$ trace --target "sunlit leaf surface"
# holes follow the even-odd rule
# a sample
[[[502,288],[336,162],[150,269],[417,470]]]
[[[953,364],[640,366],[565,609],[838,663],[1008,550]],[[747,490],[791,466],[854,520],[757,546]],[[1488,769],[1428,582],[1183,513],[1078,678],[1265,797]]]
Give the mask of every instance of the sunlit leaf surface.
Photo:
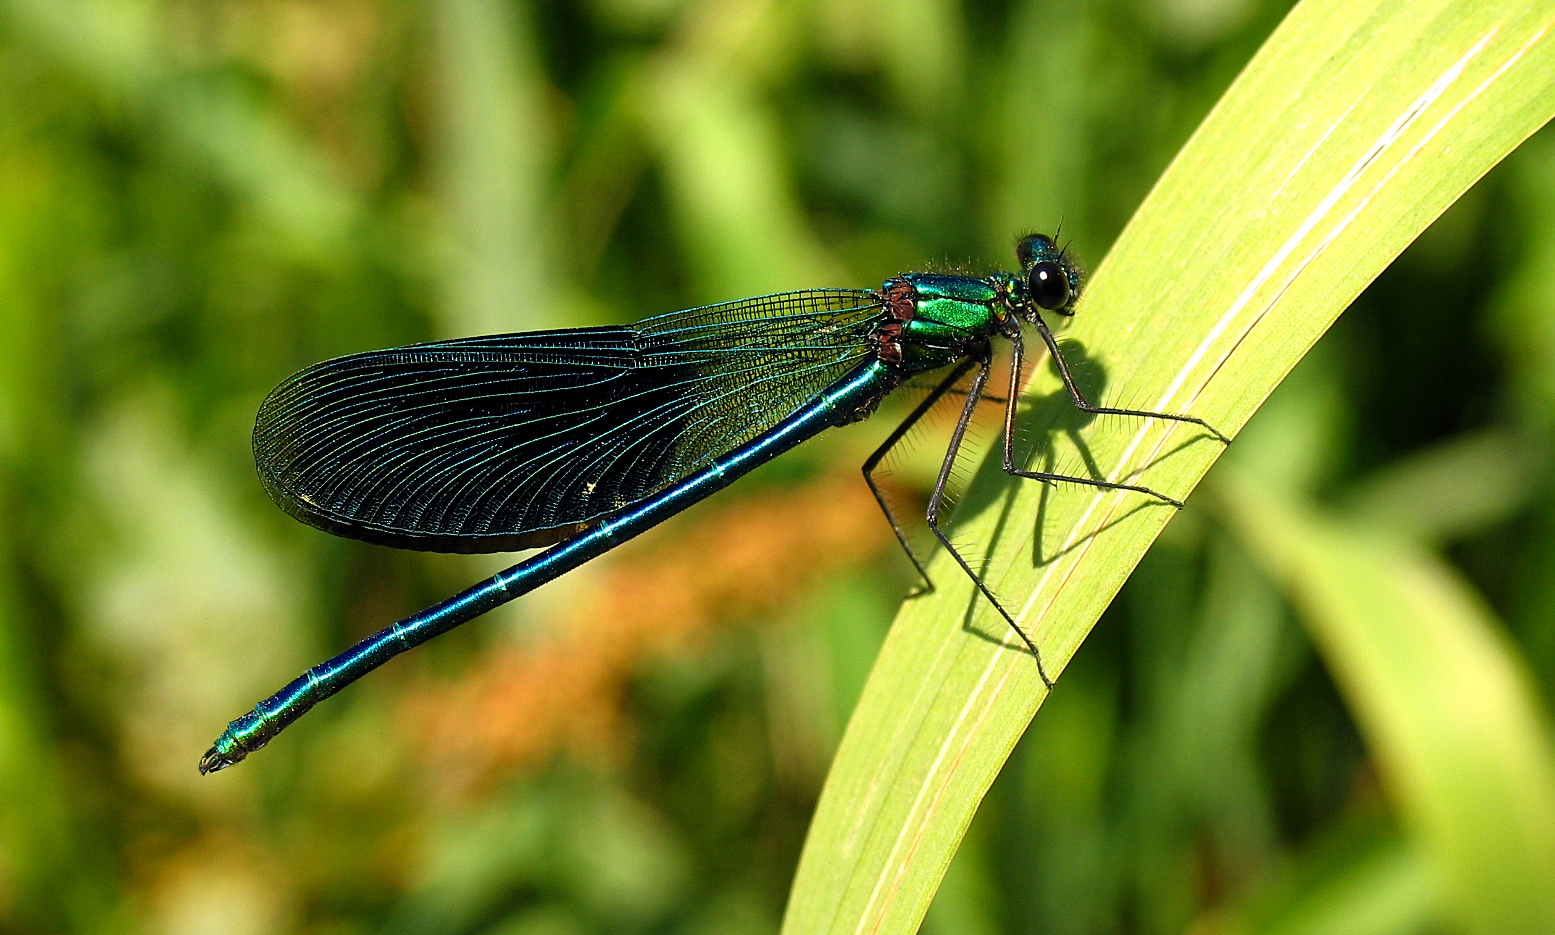
[[[1194,413],[1229,431],[1239,428],[1304,352],[1374,277],[1464,190],[1555,113],[1555,26],[1547,12],[1514,4],[1306,2],[1286,19],[1174,162],[1100,268],[1069,334],[1106,366],[1110,391],[1137,406]],[[785,924],[787,933],[913,932],[977,806],[1045,695],[1033,661],[941,561],[941,592],[904,606],[843,742],[815,819]],[[1172,512],[1135,495],[1072,488],[1019,490],[985,465],[980,513],[967,536],[996,542],[987,566],[989,579],[1012,600],[1054,669],[1069,659]],[[1101,477],[1142,481],[1184,496],[1221,450],[1210,438],[1159,422],[1086,437]],[[1050,396],[1036,417],[1061,427],[1065,401]],[[1052,381],[1040,380],[1031,392],[1050,395]]]

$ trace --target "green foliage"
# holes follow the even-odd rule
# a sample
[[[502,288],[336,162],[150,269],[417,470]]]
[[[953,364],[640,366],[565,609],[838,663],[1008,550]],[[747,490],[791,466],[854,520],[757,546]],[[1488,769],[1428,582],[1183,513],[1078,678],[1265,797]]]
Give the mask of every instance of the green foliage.
[[[1101,349],[1118,383],[1151,388],[1143,408],[1194,413],[1219,426],[1238,427],[1363,288],[1469,186],[1555,113],[1555,35],[1545,13],[1496,3],[1370,4],[1310,0],[1291,12],[1147,198],[1090,286],[1070,338]],[[1391,772],[1402,805],[1428,843],[1455,914],[1477,931],[1539,931],[1555,924],[1549,881],[1555,878],[1555,770],[1545,725],[1467,599],[1407,556],[1326,536],[1256,501],[1238,509],[1244,523],[1289,570],[1312,605],[1313,628]],[[1034,664],[996,614],[959,583],[903,608],[834,763],[796,882],[787,927],[796,932],[914,931],[973,813],[1046,694]],[[1120,490],[1021,490],[990,463],[980,480],[1005,486],[1006,495],[984,497],[968,538],[994,542],[984,569],[1057,670],[1074,652],[1171,514]],[[1220,451],[1214,440],[1182,424],[1160,423],[1086,441],[1097,476],[1185,495]],[[1511,732],[1504,740],[1467,738],[1455,749],[1447,724],[1464,718]],[[1027,392],[1047,403],[1033,415],[1056,428],[1069,413],[1050,380]],[[1403,642],[1435,658],[1410,665]],[[1477,783],[1472,803],[1450,791]],[[954,581],[946,560],[930,573]]]
[[[258,400],[291,370],[334,354],[468,332],[606,323],[776,288],[872,285],[903,269],[1007,266],[1016,234],[1062,226],[1081,258],[1109,256],[1065,336],[1088,388],[1107,401],[1152,405],[1244,285],[1408,101],[1499,22],[1463,72],[1323,217],[1338,220],[1399,168],[1209,379],[1209,367],[1235,340],[1229,328],[1169,403],[1236,427],[1353,295],[1548,109],[1547,50],[1540,42],[1432,138],[1453,148],[1400,157],[1539,25],[1491,3],[1307,4],[1275,44],[1333,57],[1260,62],[1180,157],[1185,142],[1289,10],[1285,0],[815,0],[432,0],[3,0],[0,4],[0,930],[35,932],[776,933],[823,779],[859,696],[865,697],[821,812],[787,925],[865,904],[817,898],[859,885],[815,854],[840,838],[838,786],[853,776],[907,788],[898,760],[858,756],[860,724],[885,724],[904,754],[932,742],[914,705],[965,687],[916,660],[931,642],[1011,666],[999,704],[975,710],[988,745],[968,750],[882,927],[944,933],[1508,931],[1545,910],[1529,881],[1547,870],[1548,694],[1555,681],[1555,392],[1555,145],[1541,133],[1471,191],[1365,291],[1241,436],[1228,461],[1152,546],[1021,740],[1037,695],[1002,631],[942,567],[937,597],[912,602],[864,687],[909,576],[855,471],[901,407],[807,447],[659,532],[388,668],[324,706],[245,766],[201,781],[193,762],[225,721],[323,655],[490,572],[488,559],[396,554],[303,529],[268,503],[253,478],[247,437]],[[1063,551],[1087,492],[1010,488],[987,473],[961,488],[955,533],[1017,605],[1050,567],[1065,569],[1068,598],[1037,630],[1056,665],[1068,657],[1169,514],[1137,499],[1103,499],[1122,523]],[[1118,463],[1139,425],[1073,417],[1044,365],[1023,413],[1022,451],[1069,472]],[[938,464],[942,419],[894,466],[893,489],[910,515]],[[1142,476],[1183,492],[1219,451],[1203,442],[1164,449]],[[1339,113],[1356,105],[1273,202],[1278,183]],[[1283,283],[1281,266],[1245,308],[1260,310]]]

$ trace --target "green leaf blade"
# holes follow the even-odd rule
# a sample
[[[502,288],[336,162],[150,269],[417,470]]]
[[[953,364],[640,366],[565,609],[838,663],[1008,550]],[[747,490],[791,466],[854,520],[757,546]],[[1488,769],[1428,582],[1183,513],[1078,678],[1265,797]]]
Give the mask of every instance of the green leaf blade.
[[[1555,113],[1555,50],[1548,13],[1507,3],[1352,3],[1323,0],[1299,5],[1265,45],[1158,184],[1103,264],[1067,337],[1099,350],[1109,379],[1104,401],[1199,415],[1227,432],[1240,427],[1335,318],[1402,249],[1480,176]],[[790,935],[914,932],[973,812],[1044,696],[1035,665],[951,565],[934,564],[937,593],[904,606],[851,721],[811,828],[783,928]],[[991,544],[984,574],[1042,647],[1049,673],[1059,673],[1171,514],[1132,495],[1014,485],[986,463],[966,499],[985,508],[957,520],[968,540]],[[1096,463],[1113,479],[1134,479],[1184,497],[1219,454],[1220,445],[1183,427],[1148,423],[1129,436],[1086,437]],[[1058,429],[1069,415],[1052,376],[1043,372],[1028,387],[1035,429]]]
[[[1313,516],[1235,472],[1217,473],[1216,489],[1238,534],[1289,587],[1309,629],[1363,729],[1394,800],[1423,846],[1451,915],[1471,933],[1548,932],[1555,923],[1555,769],[1547,727],[1530,680],[1505,642],[1491,613],[1448,565],[1407,540],[1366,526]]]

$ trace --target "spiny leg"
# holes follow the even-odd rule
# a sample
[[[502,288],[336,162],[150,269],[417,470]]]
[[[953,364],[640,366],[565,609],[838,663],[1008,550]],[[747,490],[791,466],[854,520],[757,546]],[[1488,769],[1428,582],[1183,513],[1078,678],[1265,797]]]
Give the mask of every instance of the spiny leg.
[[[905,533],[873,475],[882,460],[933,407],[964,375],[975,364],[971,358],[959,363],[896,428],[865,462],[862,469],[865,480],[903,549],[918,573],[923,584],[908,595],[914,597],[933,592],[934,587],[923,562],[915,553]]]
[[[985,393],[980,399],[980,403],[987,403],[999,405],[1007,404],[1009,400],[1005,397],[994,396]],[[947,395],[964,397],[968,395],[967,391],[959,390],[950,390]]]
[[[1161,419],[1197,425],[1210,433],[1224,444],[1230,445],[1230,438],[1200,418],[1177,414],[1151,411],[1095,406],[1085,399],[1078,387],[1066,360],[1060,351],[1054,336],[1039,313],[1032,317],[1036,327],[1048,348],[1066,389],[1074,405],[1082,411],[1092,414],[1107,414]]]
[[[1023,367],[1023,342],[1019,329],[1011,329],[1007,335],[1012,344],[1012,360],[1009,397],[1006,405],[1002,457],[1002,467],[1006,473],[1018,477],[1046,482],[1069,482],[1105,489],[1126,490],[1142,493],[1157,498],[1179,509],[1183,507],[1182,502],[1145,486],[1114,482],[1081,476],[1024,470],[1016,467],[1013,450],[1018,397]],[[1101,410],[1109,413],[1136,414],[1125,410]],[[1071,396],[1078,399],[1077,391],[1071,388]],[[1060,364],[1061,372],[1067,373],[1065,366]],[[1143,415],[1156,415],[1149,413],[1137,413]]]
[[[945,492],[956,458],[990,372],[990,361],[986,350],[976,361],[978,369],[953,434],[928,504],[926,518],[929,526],[939,541],[987,599],[999,612],[1028,648],[1036,661],[1039,677],[1050,691],[1054,684],[1045,671],[1040,651],[952,543],[940,525],[939,514],[944,502]]]

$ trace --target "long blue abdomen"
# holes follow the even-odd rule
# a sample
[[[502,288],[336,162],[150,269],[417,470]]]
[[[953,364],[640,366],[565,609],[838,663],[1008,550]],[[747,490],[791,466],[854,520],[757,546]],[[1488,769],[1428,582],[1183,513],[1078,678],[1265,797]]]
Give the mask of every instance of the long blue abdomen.
[[[674,485],[601,522],[587,530],[444,601],[379,631],[337,656],[313,668],[230,724],[199,763],[202,774],[224,769],[260,748],[318,703],[398,655],[526,593],[655,526],[827,428],[851,422],[869,411],[901,381],[898,372],[879,360],[871,358],[773,428]]]

